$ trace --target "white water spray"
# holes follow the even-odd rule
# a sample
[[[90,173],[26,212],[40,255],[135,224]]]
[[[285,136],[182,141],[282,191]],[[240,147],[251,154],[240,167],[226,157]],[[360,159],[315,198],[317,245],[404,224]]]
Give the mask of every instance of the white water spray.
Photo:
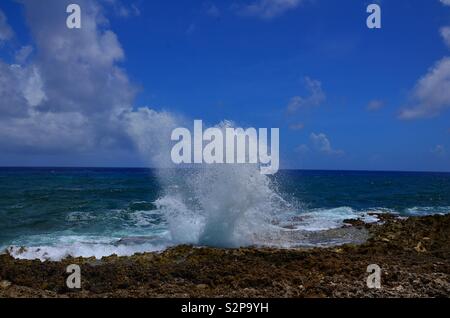
[[[260,240],[267,236],[273,228],[273,220],[276,215],[286,209],[289,205],[275,190],[274,185],[269,177],[261,174],[259,164],[203,164],[191,169],[179,169],[175,170],[161,169],[158,174],[159,180],[164,189],[164,195],[156,201],[157,207],[165,214],[173,242],[177,244],[188,244],[205,245],[219,247],[233,247],[264,244]],[[134,135],[138,138],[138,144],[146,153],[151,148],[152,152],[159,155],[151,157],[153,165],[166,167],[167,161],[161,163],[161,157],[160,150],[168,152],[163,157],[167,158],[171,155],[168,149],[171,142],[167,127],[162,127],[161,131],[167,134],[167,143],[157,143],[158,149],[153,149],[154,143],[149,148],[143,140],[142,129],[137,129],[140,133]],[[223,130],[234,125],[227,121],[215,126]],[[153,113],[153,118],[159,120],[156,124],[161,125],[160,117]],[[176,121],[164,120],[172,126]],[[249,139],[248,143],[257,143],[257,140]],[[161,134],[159,138],[165,137]]]

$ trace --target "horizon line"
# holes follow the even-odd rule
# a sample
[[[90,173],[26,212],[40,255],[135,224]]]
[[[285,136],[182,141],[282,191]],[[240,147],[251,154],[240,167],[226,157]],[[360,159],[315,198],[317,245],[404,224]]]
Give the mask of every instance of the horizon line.
[[[150,170],[153,169],[155,170],[160,169],[195,169],[195,167],[179,167],[169,168],[143,167],[109,166],[47,166],[0,166],[0,169],[137,169],[141,170],[146,169]],[[331,169],[309,168],[283,168],[278,171],[312,171],[345,172],[370,172],[409,173],[450,173],[450,171],[422,170],[395,170],[385,169],[387,170],[379,169],[370,170],[366,169]]]

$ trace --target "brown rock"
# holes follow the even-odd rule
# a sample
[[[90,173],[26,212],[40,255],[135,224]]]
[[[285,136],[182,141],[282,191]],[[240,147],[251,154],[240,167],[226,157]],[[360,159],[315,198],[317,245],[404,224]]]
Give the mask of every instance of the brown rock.
[[[419,253],[423,253],[427,252],[426,248],[422,245],[422,242],[419,242],[416,247],[413,248]]]
[[[12,285],[11,282],[4,280],[0,282],[0,289],[4,289],[8,288]]]
[[[323,248],[281,249],[252,247],[237,249],[203,248],[188,246],[177,246],[162,252],[137,254],[130,257],[108,256],[101,261],[80,258],[58,262],[44,262],[14,259],[9,255],[0,255],[0,297],[75,297],[84,298],[139,297],[143,298],[162,297],[194,298],[205,297],[257,298],[308,297],[450,297],[450,227],[450,215],[397,219],[386,219],[383,224],[375,224],[367,228],[369,239],[361,243]],[[75,293],[67,289],[65,283],[67,266],[74,263],[81,264],[83,290]],[[383,271],[381,290],[366,289],[367,264],[379,264]],[[383,243],[382,238],[390,239],[390,243]]]
[[[196,285],[196,288],[199,289],[207,289],[208,287],[208,285],[204,284],[200,284]]]

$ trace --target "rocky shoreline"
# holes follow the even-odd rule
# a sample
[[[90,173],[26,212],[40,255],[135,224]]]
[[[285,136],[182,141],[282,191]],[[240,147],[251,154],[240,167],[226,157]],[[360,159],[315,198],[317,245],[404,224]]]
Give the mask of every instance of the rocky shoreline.
[[[6,254],[0,256],[0,297],[67,297],[86,298],[109,297],[318,297],[450,297],[450,215],[402,219],[387,215],[379,215],[383,222],[379,224],[367,224],[349,219],[348,226],[368,231],[369,239],[363,244],[349,244],[336,247],[308,249],[283,249],[253,248],[231,249],[197,248],[189,246],[178,246],[161,253],[148,253],[125,257],[112,256],[101,259],[71,258],[60,262],[17,260]],[[69,264],[79,264],[82,272],[82,289],[74,292],[66,288],[66,269]],[[381,289],[369,289],[366,284],[368,275],[367,266],[371,264],[377,264],[382,268]]]

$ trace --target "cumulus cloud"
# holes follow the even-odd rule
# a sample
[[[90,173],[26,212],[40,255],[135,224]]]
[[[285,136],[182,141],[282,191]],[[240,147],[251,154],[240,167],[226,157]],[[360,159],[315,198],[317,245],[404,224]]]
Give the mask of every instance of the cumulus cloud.
[[[446,45],[450,48],[450,27],[446,26],[446,27],[441,28],[440,32],[442,37],[443,38]]]
[[[0,61],[0,110],[2,114],[2,119],[6,119],[11,116],[14,117],[18,117],[28,116],[31,109],[41,104],[46,98],[45,92],[43,90],[43,84],[39,69],[35,66],[25,67],[16,64],[10,65],[4,63]]]
[[[65,9],[71,0],[18,0],[24,6],[28,25],[34,41],[33,45],[24,46],[15,55],[16,64],[8,64],[0,60],[0,147],[12,153],[35,152],[48,154],[66,152],[76,153],[95,152],[102,150],[132,149],[135,142],[139,149],[146,150],[143,146],[145,140],[148,150],[152,145],[157,146],[161,137],[170,140],[167,128],[173,126],[174,121],[169,114],[155,112],[145,107],[138,110],[132,109],[137,88],[129,81],[126,71],[119,66],[125,55],[117,36],[109,27],[102,5],[103,1],[77,0],[82,9],[83,28],[78,30],[71,30],[65,27]],[[152,154],[148,151],[149,159]]]
[[[401,111],[399,117],[401,119],[408,120],[433,117],[439,115],[450,107],[450,57],[445,57],[433,65],[423,77],[418,80],[412,92],[410,105]],[[450,47],[450,27],[447,26],[440,29],[440,33],[446,45]],[[450,0],[440,0],[440,2],[446,6],[450,6]]]
[[[72,30],[64,27],[66,15],[62,15],[70,1],[46,0],[46,6],[42,6],[41,2],[29,0],[21,0],[26,9],[27,20],[34,38],[37,52],[35,63],[40,70],[42,76],[45,80],[46,92],[48,99],[42,109],[56,112],[79,111],[85,114],[116,111],[129,107],[134,97],[135,92],[125,73],[117,64],[124,58],[124,52],[115,34],[110,30],[104,28],[106,21],[100,6],[95,1],[78,1],[83,11],[83,28],[79,30]]]
[[[236,6],[238,14],[244,16],[251,16],[258,17],[264,19],[271,19],[281,15],[290,10],[297,8],[304,0],[257,0],[248,4]]]
[[[294,113],[300,109],[319,106],[326,100],[326,95],[322,88],[322,85],[320,81],[316,80],[306,77],[305,80],[305,85],[310,95],[306,97],[296,96],[292,97],[288,104],[287,109],[288,113]]]
[[[25,64],[33,52],[34,49],[33,48],[31,45],[27,45],[22,47],[16,52],[15,57],[15,61],[19,64]]]
[[[412,93],[413,106],[407,108],[401,111],[400,118],[406,120],[430,117],[437,116],[445,110],[450,108],[450,57],[446,57],[439,61],[429,70],[427,74],[418,81]]]
[[[91,124],[87,118],[76,112],[59,113],[43,112],[36,112],[32,111],[28,117],[22,117],[10,118],[6,124],[4,122],[0,127],[0,144],[3,151],[8,151],[14,153],[37,153],[41,154],[66,153],[70,153],[87,151],[96,146],[92,137],[95,133],[96,127]]]
[[[7,18],[5,14],[1,9],[0,11],[0,45],[4,42],[12,38],[13,34],[14,34],[13,31],[9,25],[7,21]]]
[[[131,17],[134,16],[138,16],[142,13],[141,12],[138,6],[134,3],[132,3],[128,5],[124,4],[122,1],[118,0],[102,0],[105,4],[110,5],[113,9],[115,14],[120,17],[125,18]]]
[[[321,133],[317,134],[313,133],[309,136],[313,146],[316,150],[328,155],[342,155],[345,153],[341,150],[337,150],[332,147],[331,143],[328,138],[324,133]]]

